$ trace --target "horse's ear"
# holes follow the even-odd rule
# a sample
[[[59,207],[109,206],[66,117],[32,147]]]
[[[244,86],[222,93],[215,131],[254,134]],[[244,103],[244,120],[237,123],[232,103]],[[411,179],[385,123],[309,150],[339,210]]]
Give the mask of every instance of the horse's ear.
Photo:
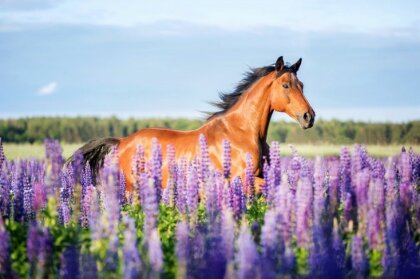
[[[298,69],[299,70],[302,60],[302,58],[299,58],[299,59],[296,63],[291,66],[291,70],[292,69],[294,73],[297,73]]]
[[[277,60],[275,66],[276,71],[281,71],[283,69],[284,65],[284,63],[283,56],[280,56]]]

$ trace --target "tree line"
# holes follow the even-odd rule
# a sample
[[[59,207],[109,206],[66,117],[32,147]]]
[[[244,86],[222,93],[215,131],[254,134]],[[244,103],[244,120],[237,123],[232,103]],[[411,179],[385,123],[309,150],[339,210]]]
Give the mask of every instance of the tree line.
[[[196,129],[203,124],[204,120],[179,118],[175,119],[166,118],[158,119],[121,119],[114,117],[105,118],[91,117],[30,117],[32,118],[0,119],[0,136],[4,142],[23,143],[27,142],[32,143],[41,142],[46,138],[54,138],[67,143],[82,143],[94,138],[103,137],[125,137],[142,128],[153,127],[159,127],[186,130]],[[420,120],[403,123],[374,123],[332,120],[328,121],[318,120],[312,129],[302,130],[295,122],[277,121],[271,121],[268,133],[268,142],[275,140],[280,142],[299,143],[346,144],[358,143],[365,144],[420,144]]]

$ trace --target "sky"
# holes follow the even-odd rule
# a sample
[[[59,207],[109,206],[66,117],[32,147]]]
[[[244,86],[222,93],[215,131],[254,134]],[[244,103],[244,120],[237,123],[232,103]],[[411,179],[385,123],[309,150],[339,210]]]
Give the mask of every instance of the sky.
[[[28,116],[69,116],[84,115],[128,117],[202,117],[202,112],[215,110],[207,102],[217,100],[219,92],[231,92],[249,68],[270,65],[280,56],[291,63],[302,57],[303,61],[298,76],[305,85],[305,95],[315,110],[318,118],[363,121],[383,121],[402,122],[420,119],[420,6],[419,1],[319,1],[315,0],[295,1],[205,1],[73,0],[0,0],[0,118],[10,118]],[[274,118],[288,120],[287,116],[278,112]]]

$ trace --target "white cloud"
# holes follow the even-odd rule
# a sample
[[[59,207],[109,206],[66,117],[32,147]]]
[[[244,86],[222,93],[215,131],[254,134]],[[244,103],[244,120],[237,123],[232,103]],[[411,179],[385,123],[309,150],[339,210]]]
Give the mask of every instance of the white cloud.
[[[58,85],[58,83],[54,81],[53,81],[41,87],[37,90],[38,95],[43,95],[41,96],[49,95],[53,94],[57,89]]]

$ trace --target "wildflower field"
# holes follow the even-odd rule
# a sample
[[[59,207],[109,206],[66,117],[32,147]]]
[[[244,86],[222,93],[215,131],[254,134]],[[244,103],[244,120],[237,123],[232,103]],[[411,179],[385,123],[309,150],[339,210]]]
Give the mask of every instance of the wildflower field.
[[[70,163],[65,163],[59,141],[45,139],[45,157],[41,159],[7,160],[0,141],[0,278],[366,278],[420,278],[419,246],[420,242],[420,155],[408,148],[386,159],[371,158],[363,146],[343,147],[339,156],[310,159],[302,157],[296,150],[289,156],[283,156],[278,142],[272,142],[269,155],[263,167],[265,182],[260,188],[255,185],[250,156],[242,177],[231,177],[230,144],[224,141],[223,171],[212,168],[205,137],[200,137],[200,156],[190,162],[183,159],[175,161],[175,151],[171,145],[163,146],[154,140],[151,161],[145,160],[143,147],[139,145],[132,166],[135,183],[133,191],[126,192],[126,179],[118,169],[115,151],[109,154],[100,173],[95,177],[89,167],[82,164],[82,154],[76,153]],[[168,181],[162,181],[162,148],[167,148],[167,162],[170,175]]]

